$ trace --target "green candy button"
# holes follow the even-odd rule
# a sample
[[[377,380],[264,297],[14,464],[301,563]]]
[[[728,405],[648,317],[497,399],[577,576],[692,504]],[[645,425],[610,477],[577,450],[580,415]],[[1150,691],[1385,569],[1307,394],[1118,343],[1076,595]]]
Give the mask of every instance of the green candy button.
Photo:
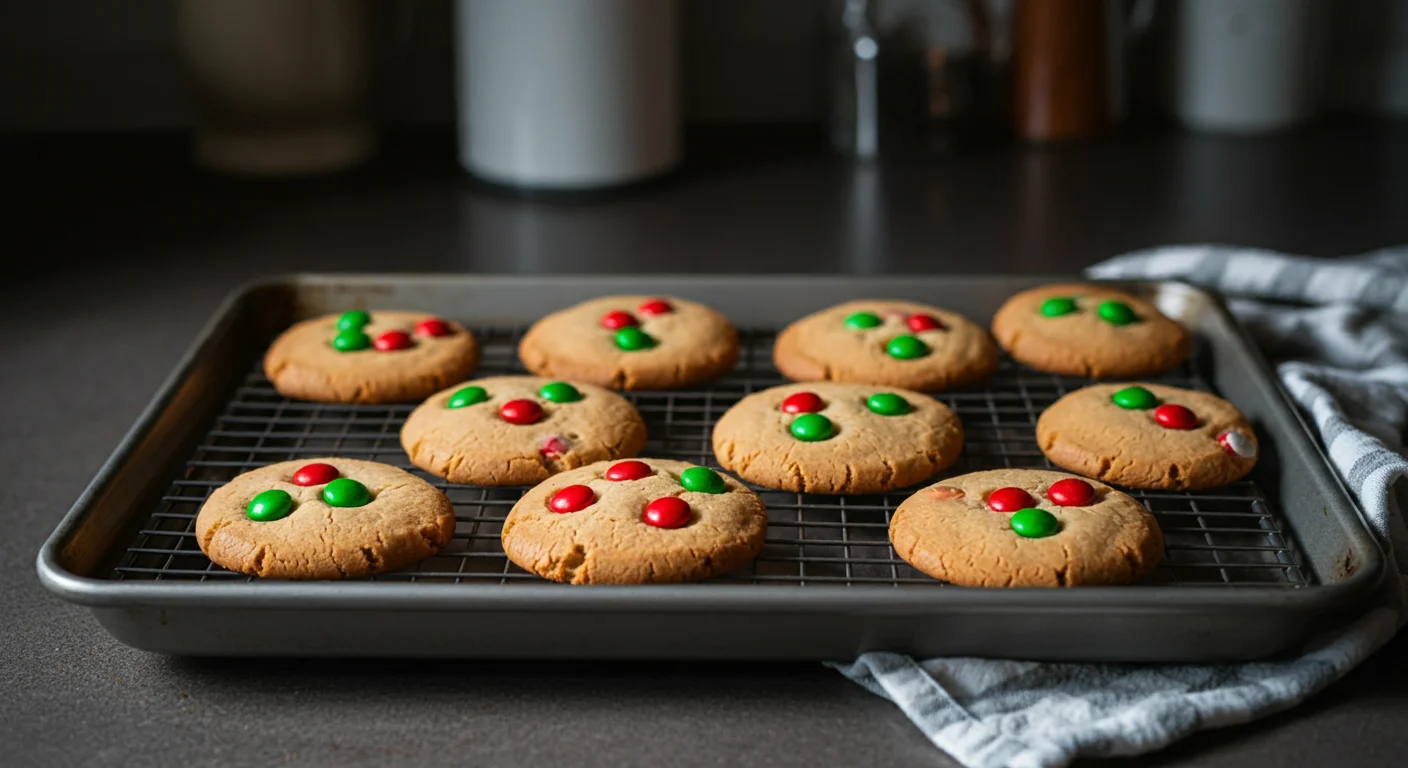
[[[343,352],[357,351],[369,348],[371,344],[370,336],[358,329],[340,331],[331,342],[334,348]]]
[[[901,415],[909,413],[912,409],[911,405],[901,396],[891,393],[878,393],[868,397],[867,406],[869,410],[876,414],[889,416],[894,415]]]
[[[881,325],[882,321],[878,315],[868,312],[857,312],[846,317],[844,321],[845,326],[852,330],[863,330],[873,328]]]
[[[1132,410],[1147,410],[1160,404],[1158,398],[1151,392],[1143,387],[1132,386],[1117,391],[1111,395],[1111,400],[1120,408]]]
[[[324,488],[322,496],[325,502],[331,506],[338,507],[358,507],[366,505],[371,499],[370,491],[358,481],[347,478],[338,478],[328,483]]]
[[[336,326],[340,331],[360,330],[371,322],[371,318],[369,313],[363,310],[354,310],[346,312],[339,316]]]
[[[1075,300],[1069,297],[1056,297],[1047,299],[1043,302],[1040,308],[1040,313],[1047,317],[1057,317],[1075,312],[1077,308]]]
[[[723,493],[727,490],[726,485],[722,477],[711,468],[696,466],[687,469],[681,472],[680,479],[681,483],[687,490],[692,491],[713,494]]]
[[[1098,306],[1097,313],[1104,320],[1114,325],[1119,326],[1127,325],[1136,322],[1138,318],[1134,311],[1125,303],[1117,301],[1105,301]]]
[[[276,489],[271,489],[258,494],[250,502],[247,507],[247,517],[252,520],[262,522],[276,521],[289,515],[293,507],[293,500],[288,492]]]
[[[575,387],[565,382],[549,382],[539,389],[539,395],[546,400],[555,403],[565,403],[574,402],[582,399],[582,395]]]
[[[488,399],[487,391],[482,387],[478,386],[467,386],[453,393],[447,402],[446,407],[451,409],[455,409],[464,407],[482,402]]]
[[[1043,538],[1053,535],[1059,531],[1060,525],[1056,518],[1048,511],[1037,508],[1024,508],[1012,514],[1010,522],[1013,531],[1024,538]]]
[[[914,336],[902,335],[894,338],[889,341],[886,348],[887,353],[892,357],[898,359],[914,359],[922,357],[928,354],[930,350],[926,343]]]
[[[826,440],[834,434],[834,427],[831,421],[824,415],[813,413],[798,415],[790,424],[789,431],[797,439],[809,442]]]
[[[616,346],[620,349],[626,351],[637,351],[651,348],[657,345],[656,340],[638,327],[628,326],[616,331],[614,339]]]

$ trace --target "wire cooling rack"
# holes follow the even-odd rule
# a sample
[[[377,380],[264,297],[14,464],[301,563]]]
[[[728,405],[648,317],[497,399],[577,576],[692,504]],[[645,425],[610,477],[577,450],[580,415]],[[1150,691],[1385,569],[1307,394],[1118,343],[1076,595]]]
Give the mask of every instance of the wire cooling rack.
[[[236,388],[185,465],[179,471],[110,574],[115,580],[202,581],[254,580],[212,564],[199,549],[193,530],[197,513],[210,493],[240,473],[275,462],[332,455],[384,462],[416,473],[447,493],[456,508],[455,539],[433,558],[373,580],[513,584],[540,580],[509,562],[498,542],[503,519],[526,488],[492,488],[449,484],[412,466],[399,444],[399,430],[415,405],[331,405],[292,400],[278,395],[257,365]],[[861,496],[821,496],[757,488],[770,513],[765,550],[751,565],[714,582],[943,587],[896,556],[888,540],[889,515],[913,490]],[[1128,491],[1153,512],[1165,534],[1164,560],[1145,583],[1170,586],[1308,585],[1293,544],[1274,509],[1253,481],[1242,481],[1207,492]],[[980,387],[938,395],[960,417],[967,437],[962,457],[943,476],[1003,467],[1053,468],[1037,447],[1034,434],[1037,416],[1057,398],[1089,382],[1031,371],[1004,357],[998,373]],[[744,331],[740,363],[731,374],[698,389],[627,393],[647,423],[649,438],[642,455],[719,467],[711,452],[711,428],[726,409],[747,394],[786,382],[771,365],[772,331]],[[474,327],[484,355],[476,377],[524,373],[515,353],[524,327]],[[1175,386],[1211,390],[1192,363],[1157,380]]]

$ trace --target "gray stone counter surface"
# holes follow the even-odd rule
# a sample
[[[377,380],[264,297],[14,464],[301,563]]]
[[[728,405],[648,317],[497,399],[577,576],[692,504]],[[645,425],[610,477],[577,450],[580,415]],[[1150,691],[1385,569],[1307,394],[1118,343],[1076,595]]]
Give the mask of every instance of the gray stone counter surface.
[[[0,141],[7,201],[0,213],[7,265],[0,304],[0,762],[7,766],[95,765],[586,766],[655,765],[952,766],[895,708],[816,664],[634,664],[443,661],[189,660],[150,655],[118,644],[85,611],[48,595],[35,578],[34,555],[225,295],[247,279],[291,271],[612,272],[1069,272],[1127,249],[1177,242],[1230,242],[1330,257],[1408,240],[1408,124],[1345,123],[1259,141],[1151,132],[1104,143],[1054,148],[990,148],[935,162],[855,169],[786,137],[756,146],[696,143],[684,172],[657,185],[586,200],[521,200],[480,189],[458,174],[447,136],[397,136],[371,167],[339,179],[280,183],[218,179],[191,170],[180,139],[13,139]],[[1402,638],[1307,705],[1260,722],[1197,735],[1138,764],[1236,766],[1390,765],[1408,755],[1408,640]]]

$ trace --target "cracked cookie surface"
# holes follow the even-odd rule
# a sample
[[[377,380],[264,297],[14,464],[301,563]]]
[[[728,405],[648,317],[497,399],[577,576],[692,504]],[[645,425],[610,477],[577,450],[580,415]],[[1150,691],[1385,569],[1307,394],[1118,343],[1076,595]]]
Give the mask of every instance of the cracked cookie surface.
[[[427,482],[395,467],[374,462],[332,457],[283,462],[243,473],[212,493],[196,517],[195,532],[200,549],[217,565],[245,574],[279,579],[331,579],[364,576],[393,570],[432,556],[451,539],[455,528],[454,509],[446,496]],[[334,467],[340,477],[352,479],[370,491],[370,500],[362,506],[338,507],[324,502],[325,483],[303,486],[294,482],[295,473],[309,465],[322,463]],[[249,518],[247,508],[257,495],[271,490],[287,492],[293,504],[290,512],[279,520],[259,521]]]
[[[971,473],[946,479],[913,494],[896,509],[890,521],[890,539],[898,556],[925,574],[957,585],[995,587],[1109,585],[1136,582],[1155,567],[1163,554],[1163,536],[1153,516],[1131,497],[1097,481],[1046,470],[1002,469]],[[1036,508],[1049,513],[1057,522],[1057,532],[1040,538],[1027,538],[1012,530],[1013,513],[992,511],[988,500],[995,490],[1015,488],[1027,493]],[[1047,497],[1053,484],[1070,478],[1087,484],[1094,493],[1085,506],[1061,506]]]
[[[829,494],[876,493],[919,483],[955,463],[963,446],[963,431],[959,419],[946,405],[922,393],[897,388],[860,384],[814,382],[777,386],[745,397],[725,412],[712,431],[712,446],[721,466],[758,485],[792,491]],[[892,395],[905,403],[905,412],[886,415],[872,410],[869,403],[875,395]],[[797,420],[804,417],[826,429],[829,423],[830,436],[820,439],[799,439],[794,432]],[[789,407],[796,400],[810,400],[808,393],[816,397],[804,411]]]
[[[926,391],[940,390],[967,385],[985,379],[996,370],[999,352],[986,330],[956,313],[921,303],[897,300],[875,299],[851,301],[824,309],[791,323],[778,335],[773,352],[774,364],[782,374],[793,381],[827,381],[874,384]],[[896,338],[915,340],[893,348]]]
[[[623,396],[595,385],[529,376],[506,376],[464,381],[431,396],[410,414],[400,432],[401,444],[415,465],[452,482],[479,485],[525,485],[537,483],[557,473],[603,460],[635,456],[646,443],[646,426],[636,409]],[[516,401],[528,401],[538,406],[537,418],[529,423],[512,423],[504,418],[504,405]],[[472,387],[481,388],[483,399],[453,408],[449,407],[456,394]],[[556,403],[542,394],[549,385],[561,390],[563,384],[578,397]]]
[[[665,389],[682,387],[715,378],[731,370],[737,361],[739,346],[737,330],[722,314],[703,304],[670,296],[620,295],[589,300],[543,317],[526,332],[519,345],[519,357],[527,370],[542,376],[585,382],[620,390]]]
[[[478,362],[478,346],[473,334],[458,324],[426,313],[403,311],[374,311],[359,329],[366,336],[365,347],[343,352],[332,345],[339,332],[339,314],[328,315],[296,323],[275,340],[264,358],[264,371],[277,391],[288,397],[322,402],[374,404],[415,401],[472,374]],[[373,342],[387,333],[402,332],[411,346],[382,351]],[[442,319],[445,335],[435,336],[415,332],[422,322]]]
[[[1191,490],[1218,487],[1242,478],[1254,467],[1259,451],[1255,433],[1241,412],[1229,402],[1209,393],[1149,383],[1120,383],[1088,386],[1063,396],[1040,414],[1036,430],[1037,442],[1047,458],[1060,467],[1115,484],[1138,488]],[[1191,412],[1192,421],[1180,428],[1161,425],[1159,416],[1164,406],[1180,406]],[[1142,408],[1121,407],[1114,400],[1116,393],[1136,389],[1146,390],[1152,397],[1143,397]]]
[[[1054,284],[1024,291],[1009,298],[993,317],[992,331],[999,344],[1017,361],[1038,370],[1069,376],[1100,378],[1130,378],[1156,375],[1172,370],[1188,358],[1192,349],[1192,337],[1180,324],[1161,313],[1153,304],[1123,291],[1097,285],[1081,284]],[[1111,304],[1102,315],[1101,304]]]
[[[758,496],[733,477],[714,472],[720,482],[713,493],[689,490],[682,484],[681,474],[695,466],[684,462],[656,459],[636,459],[649,474],[618,480],[609,479],[609,469],[624,462],[605,461],[559,474],[528,491],[513,507],[502,526],[501,540],[505,553],[517,566],[549,580],[577,584],[633,584],[695,581],[730,572],[750,562],[763,548],[767,525],[766,509]],[[658,527],[645,521],[646,508],[661,498],[678,498],[688,505],[688,519],[677,528]],[[584,486],[591,491],[574,504],[591,501],[575,511],[557,512],[551,502],[564,489]]]

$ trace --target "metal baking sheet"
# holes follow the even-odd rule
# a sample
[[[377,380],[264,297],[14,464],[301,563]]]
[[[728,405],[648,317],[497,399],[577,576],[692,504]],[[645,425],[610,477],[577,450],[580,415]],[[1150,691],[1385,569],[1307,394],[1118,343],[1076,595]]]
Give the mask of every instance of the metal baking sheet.
[[[771,341],[781,325],[815,309],[856,297],[908,298],[943,305],[984,324],[1006,296],[1057,277],[579,277],[365,276],[303,275],[248,286],[229,297],[150,407],[39,553],[43,583],[65,599],[87,605],[117,639],[140,648],[186,655],[847,659],[864,650],[1071,660],[1201,660],[1263,657],[1292,646],[1321,624],[1357,606],[1379,578],[1383,561],[1356,508],[1265,365],[1212,296],[1178,283],[1126,284],[1189,326],[1199,337],[1193,361],[1158,381],[1219,392],[1243,408],[1262,437],[1263,457],[1250,479],[1201,493],[1133,491],[1157,516],[1166,536],[1165,560],[1137,586],[1061,590],[956,588],[931,579],[900,561],[887,541],[889,515],[910,491],[864,496],[823,496],[759,489],[769,508],[769,535],[763,555],[741,571],[702,584],[572,587],[546,583],[510,564],[498,544],[499,525],[524,488],[486,488],[445,483],[411,468],[396,436],[414,405],[344,406],[290,400],[277,394],[260,372],[261,353],[276,334],[297,318],[354,308],[415,308],[453,317],[472,327],[484,346],[479,376],[519,372],[516,339],[536,317],[583,299],[615,292],[664,293],[702,300],[727,313],[742,330],[743,354],[735,371],[705,387],[629,394],[649,425],[646,455],[714,465],[709,437],[714,420],[743,395],[783,382],[770,362]],[[445,490],[457,508],[456,539],[436,556],[408,569],[357,582],[265,582],[215,567],[199,550],[192,532],[196,513],[210,491],[242,472],[273,462],[323,455],[362,457],[412,469]],[[998,374],[980,386],[938,394],[964,421],[966,451],[948,475],[995,467],[1047,467],[1032,434],[1042,408],[1087,381],[1036,372],[1004,359]]]

